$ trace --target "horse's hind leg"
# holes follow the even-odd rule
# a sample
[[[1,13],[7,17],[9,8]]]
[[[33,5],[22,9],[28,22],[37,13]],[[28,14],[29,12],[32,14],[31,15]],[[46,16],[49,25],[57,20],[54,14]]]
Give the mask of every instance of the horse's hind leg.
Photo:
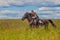
[[[39,25],[36,25],[36,28],[39,28]]]
[[[48,28],[45,24],[45,29],[49,29]]]

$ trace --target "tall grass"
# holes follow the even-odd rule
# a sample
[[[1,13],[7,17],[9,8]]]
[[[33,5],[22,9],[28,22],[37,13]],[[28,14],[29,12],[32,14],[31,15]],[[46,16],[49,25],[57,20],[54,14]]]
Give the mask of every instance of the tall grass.
[[[31,28],[33,29],[29,28],[29,25],[27,21],[25,21],[27,20],[23,21],[19,19],[13,19],[9,20],[0,20],[0,40],[60,40],[60,20],[53,20],[57,27],[55,29],[53,26],[52,27],[50,23],[48,27],[49,29],[47,31],[46,29],[45,31],[44,26],[40,26],[39,28]]]

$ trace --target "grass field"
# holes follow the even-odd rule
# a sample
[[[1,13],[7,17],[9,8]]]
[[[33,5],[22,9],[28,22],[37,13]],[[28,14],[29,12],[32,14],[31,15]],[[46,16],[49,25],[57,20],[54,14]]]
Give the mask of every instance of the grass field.
[[[41,28],[41,26],[38,28],[32,28],[32,30],[30,29],[27,21],[25,21],[27,20],[23,21],[19,19],[13,19],[9,20],[0,20],[0,40],[60,40],[60,20],[53,20],[57,27],[55,28],[51,26],[51,25],[50,23],[48,28],[50,29],[46,30],[45,30],[43,26]]]

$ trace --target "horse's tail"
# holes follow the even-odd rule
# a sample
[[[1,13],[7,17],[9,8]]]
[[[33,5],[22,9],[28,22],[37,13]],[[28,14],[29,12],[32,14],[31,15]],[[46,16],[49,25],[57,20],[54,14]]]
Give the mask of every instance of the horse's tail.
[[[48,20],[54,28],[55,26],[56,28],[56,26],[52,20]]]

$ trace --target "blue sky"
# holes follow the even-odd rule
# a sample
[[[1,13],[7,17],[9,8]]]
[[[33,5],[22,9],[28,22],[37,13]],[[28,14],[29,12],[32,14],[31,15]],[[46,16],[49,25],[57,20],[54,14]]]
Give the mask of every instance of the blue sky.
[[[40,18],[47,18],[60,19],[60,0],[0,0],[0,19],[14,19],[21,18],[23,16],[25,12],[30,12],[31,10],[35,10],[35,11]]]

